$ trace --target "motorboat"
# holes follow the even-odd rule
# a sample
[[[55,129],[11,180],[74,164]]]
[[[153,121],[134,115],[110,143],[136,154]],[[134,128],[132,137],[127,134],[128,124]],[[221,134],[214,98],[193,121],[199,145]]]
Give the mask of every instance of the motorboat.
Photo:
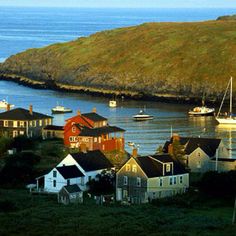
[[[0,109],[7,109],[9,106],[10,109],[14,107],[15,105],[9,103],[4,99],[0,101]]]
[[[56,114],[71,113],[72,111],[72,109],[64,107],[65,106],[58,105],[57,106],[51,109],[52,113],[52,114]]]
[[[116,100],[110,100],[109,103],[109,107],[113,108],[117,106],[117,104]]]
[[[150,115],[145,113],[144,110],[140,110],[138,114],[134,115],[133,118],[135,121],[141,121],[150,120],[154,119],[154,116]]]
[[[216,121],[220,124],[235,125],[236,125],[236,118],[232,113],[232,100],[233,102],[232,94],[233,82],[233,78],[231,77],[229,81],[224,95],[219,109],[218,113],[216,117]],[[223,105],[228,89],[230,91],[229,104],[229,112],[225,112],[222,116],[221,113],[221,109]]]
[[[213,108],[209,108],[205,106],[200,106],[202,107],[196,107],[192,109],[194,110],[191,110],[187,113],[191,116],[213,116],[215,112],[215,109]]]

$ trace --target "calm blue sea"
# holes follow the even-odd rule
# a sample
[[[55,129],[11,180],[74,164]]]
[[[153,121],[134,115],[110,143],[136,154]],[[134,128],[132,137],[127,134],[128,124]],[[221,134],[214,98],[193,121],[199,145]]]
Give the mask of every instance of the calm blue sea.
[[[108,99],[100,97],[92,97],[88,95],[65,93],[47,90],[37,90],[6,81],[0,81],[0,100],[4,98],[17,107],[21,107],[28,108],[31,103],[35,111],[50,114],[52,108],[58,103],[73,109],[73,114],[54,115],[54,124],[63,125],[65,120],[76,113],[78,109],[82,112],[90,112],[94,106],[97,108],[98,113],[108,118],[110,124],[118,126],[126,130],[126,150],[130,152],[127,142],[130,141],[140,145],[139,153],[143,154],[152,154],[158,146],[162,145],[170,138],[171,130],[183,136],[192,136],[213,137],[222,138],[226,146],[230,148],[236,148],[236,128],[227,128],[218,126],[213,117],[206,117],[192,118],[188,117],[187,112],[191,107],[187,105],[166,104],[162,103],[142,101],[118,100],[118,106],[115,110],[108,107]],[[75,39],[82,36],[87,36],[98,31],[140,24],[146,22],[202,21],[215,19],[219,16],[223,15],[236,13],[236,9],[94,9],[32,8],[12,8],[0,7],[0,60],[3,61],[8,57],[29,48],[41,47],[58,42],[63,42]],[[155,116],[154,120],[145,122],[134,122],[131,116],[136,114],[143,107],[147,107],[147,112]],[[232,156],[236,157],[236,153],[232,152]]]
[[[0,61],[2,61],[8,57],[29,48],[41,47],[58,42],[63,42],[75,39],[82,36],[87,36],[99,31],[113,29],[113,28],[130,26],[140,24],[146,22],[182,22],[213,20],[222,15],[231,14],[236,13],[236,9],[91,9],[69,8],[26,8],[0,7]]]

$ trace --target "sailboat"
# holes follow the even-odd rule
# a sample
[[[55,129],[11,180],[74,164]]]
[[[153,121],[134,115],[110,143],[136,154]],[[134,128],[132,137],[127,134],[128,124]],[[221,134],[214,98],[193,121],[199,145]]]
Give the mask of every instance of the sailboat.
[[[219,124],[223,124],[236,125],[236,116],[235,118],[232,114],[232,90],[233,86],[232,85],[233,81],[232,76],[229,81],[223,98],[217,115],[216,118],[216,119]],[[228,114],[227,112],[222,116],[220,116],[221,109],[223,105],[227,92],[230,88],[230,103],[229,110]]]

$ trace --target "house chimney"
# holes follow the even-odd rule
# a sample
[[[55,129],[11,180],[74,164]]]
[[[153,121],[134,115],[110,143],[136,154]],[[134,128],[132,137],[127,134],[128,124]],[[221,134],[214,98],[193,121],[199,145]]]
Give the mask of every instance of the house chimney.
[[[98,112],[96,110],[96,108],[95,106],[92,110],[93,114],[94,113]]]
[[[10,111],[10,104],[8,102],[6,109],[8,111]]]
[[[29,107],[29,111],[30,115],[33,115],[33,106],[31,104]]]
[[[84,153],[88,152],[87,151],[87,148],[85,143],[81,143],[80,146],[80,151]]]
[[[81,115],[81,111],[79,109],[77,112],[78,117],[79,116]]]
[[[173,133],[172,139],[174,140],[172,141],[180,141],[180,137],[178,133]]]
[[[132,151],[132,157],[136,158],[138,155],[138,149],[134,147]]]

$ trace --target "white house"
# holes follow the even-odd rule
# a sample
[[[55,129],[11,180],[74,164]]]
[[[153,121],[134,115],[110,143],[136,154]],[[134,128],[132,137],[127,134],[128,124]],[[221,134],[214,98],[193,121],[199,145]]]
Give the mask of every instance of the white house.
[[[96,151],[81,152],[77,153],[69,154],[54,168],[47,174],[43,176],[44,178],[44,188],[43,186],[44,191],[49,192],[56,193],[60,191],[62,187],[68,185],[77,184],[82,191],[87,190],[87,184],[91,179],[95,179],[98,174],[105,170],[110,170],[114,167],[110,162],[100,150],[94,150]],[[36,178],[37,182],[38,182],[39,178]],[[39,189],[39,185],[37,184],[37,185]]]

